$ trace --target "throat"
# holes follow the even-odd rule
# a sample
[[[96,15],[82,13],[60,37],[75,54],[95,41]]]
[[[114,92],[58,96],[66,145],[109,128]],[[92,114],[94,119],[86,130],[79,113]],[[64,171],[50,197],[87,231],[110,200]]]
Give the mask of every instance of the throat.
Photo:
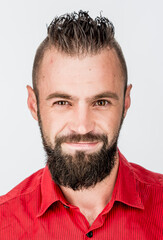
[[[101,212],[102,212],[103,208],[101,208],[91,211],[93,210],[89,210],[81,209],[80,207],[80,211],[84,216],[88,222],[89,224],[89,226],[91,226]]]

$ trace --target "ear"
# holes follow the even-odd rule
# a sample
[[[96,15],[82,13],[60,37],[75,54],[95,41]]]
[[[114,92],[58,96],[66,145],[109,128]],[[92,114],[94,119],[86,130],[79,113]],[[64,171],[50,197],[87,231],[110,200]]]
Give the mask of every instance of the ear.
[[[124,110],[124,119],[126,115],[129,108],[131,104],[130,92],[131,92],[132,87],[131,83],[129,86],[128,84],[125,95]]]
[[[28,107],[34,119],[38,121],[37,112],[37,102],[35,94],[33,90],[30,86],[27,86],[28,95],[28,99],[27,101]]]

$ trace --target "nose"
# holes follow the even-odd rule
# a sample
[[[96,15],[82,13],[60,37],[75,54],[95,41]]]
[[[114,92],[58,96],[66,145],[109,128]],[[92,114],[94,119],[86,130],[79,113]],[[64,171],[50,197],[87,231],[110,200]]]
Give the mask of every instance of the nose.
[[[84,105],[85,104],[82,104],[78,106],[74,110],[72,116],[72,118],[69,126],[71,131],[77,134],[82,134],[82,135],[93,131],[94,129],[95,124],[94,120],[93,115],[91,112],[91,108],[90,110],[89,107]]]

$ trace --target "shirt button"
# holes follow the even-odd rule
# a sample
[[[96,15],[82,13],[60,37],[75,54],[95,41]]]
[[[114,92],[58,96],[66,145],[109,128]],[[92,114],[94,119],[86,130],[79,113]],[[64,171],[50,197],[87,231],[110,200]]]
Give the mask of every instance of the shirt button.
[[[64,205],[64,208],[69,209],[69,206]]]
[[[93,236],[93,232],[91,231],[87,233],[86,236],[90,238],[94,237]]]

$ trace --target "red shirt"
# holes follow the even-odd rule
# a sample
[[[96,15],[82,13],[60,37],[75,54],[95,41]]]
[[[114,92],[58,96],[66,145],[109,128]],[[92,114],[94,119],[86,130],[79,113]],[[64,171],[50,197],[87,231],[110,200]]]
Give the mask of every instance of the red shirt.
[[[74,240],[81,240],[91,238],[95,240],[101,240],[105,239],[114,240],[120,239],[121,240],[146,240],[163,240],[163,175],[159,174],[153,173],[135,164],[128,163],[121,153],[119,153],[120,161],[117,178],[111,200],[99,215],[90,228],[87,220],[80,212],[78,208],[69,204],[64,197],[59,187],[53,181],[47,167],[38,171],[26,179],[7,194],[0,198],[0,240]]]

